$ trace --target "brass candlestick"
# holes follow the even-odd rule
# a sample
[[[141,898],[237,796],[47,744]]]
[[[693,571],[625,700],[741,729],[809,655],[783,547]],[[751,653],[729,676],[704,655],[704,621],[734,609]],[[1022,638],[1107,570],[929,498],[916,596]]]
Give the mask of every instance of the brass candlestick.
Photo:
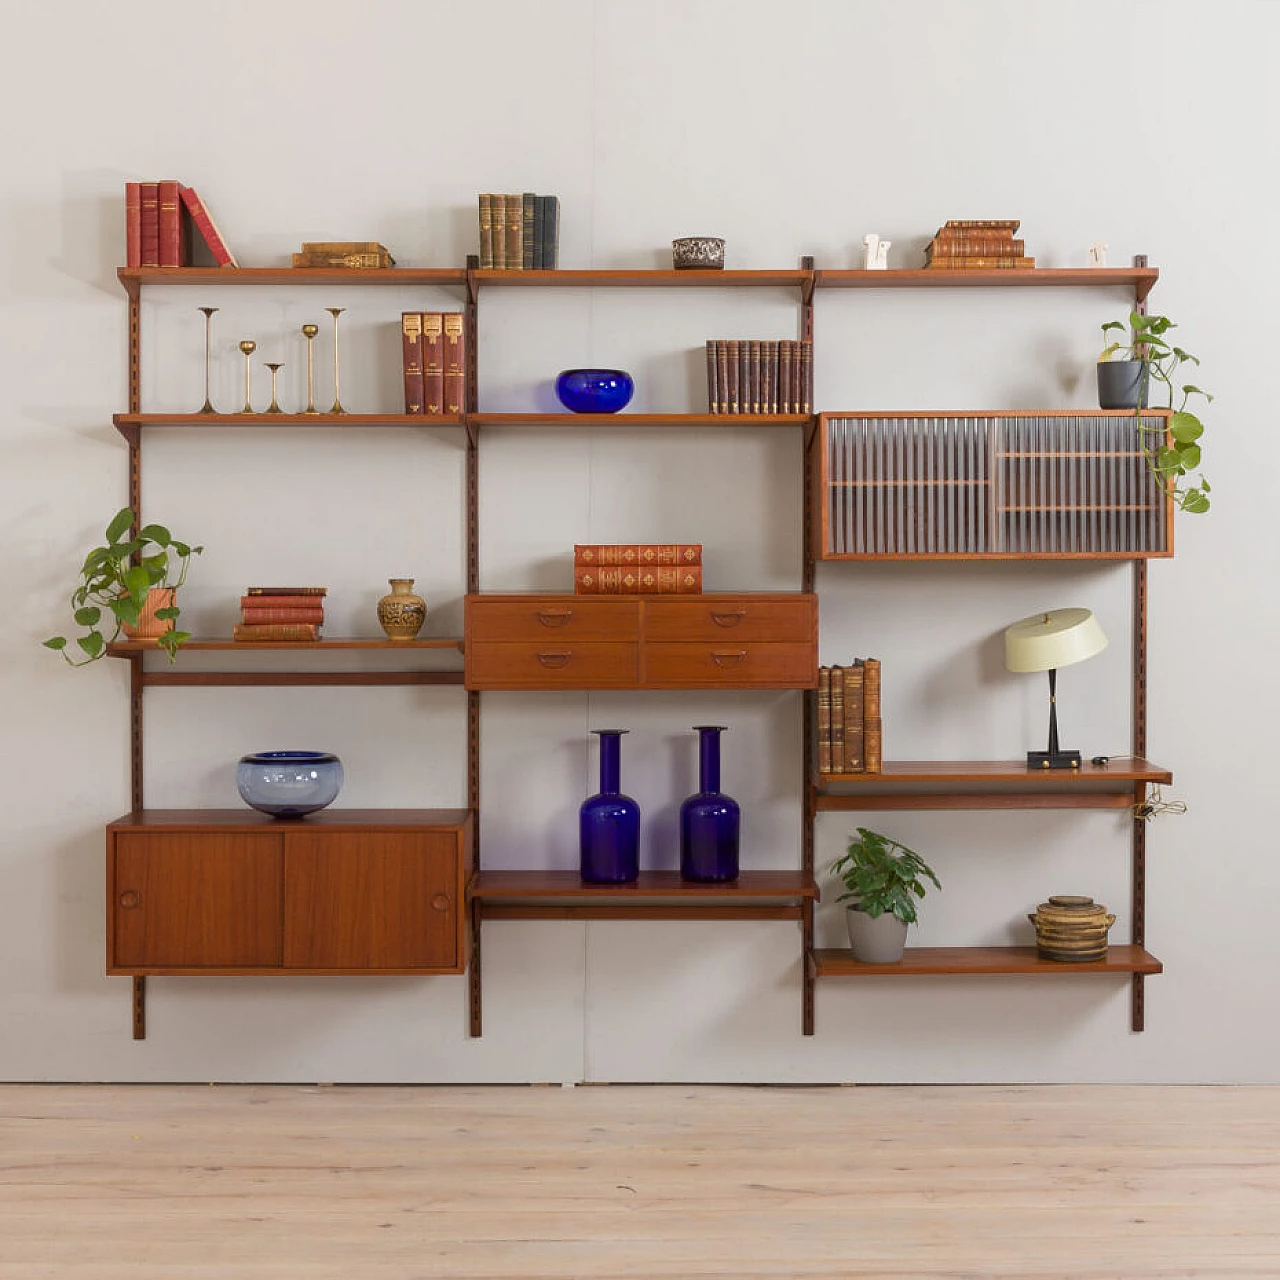
[[[242,340],[238,345],[240,351],[245,355],[245,402],[242,412],[246,414],[253,414],[253,410],[250,401],[250,357],[256,349],[256,342],[249,340]]]
[[[308,399],[306,408],[304,412],[308,414],[315,414],[319,412],[314,403],[314,382],[313,345],[314,339],[318,332],[318,326],[313,323],[302,324],[301,330],[307,341],[307,383]]]
[[[346,413],[340,402],[339,391],[339,363],[338,320],[340,315],[346,308],[324,308],[333,316],[333,364],[334,386],[334,402],[329,412],[336,415]]]
[[[271,402],[265,413],[282,413],[277,398],[277,372],[283,366],[283,362],[264,362],[271,375]]]
[[[210,394],[211,342],[211,316],[220,308],[203,306],[196,309],[205,315],[205,400],[199,411],[203,414],[213,414],[217,412],[211,401]]]

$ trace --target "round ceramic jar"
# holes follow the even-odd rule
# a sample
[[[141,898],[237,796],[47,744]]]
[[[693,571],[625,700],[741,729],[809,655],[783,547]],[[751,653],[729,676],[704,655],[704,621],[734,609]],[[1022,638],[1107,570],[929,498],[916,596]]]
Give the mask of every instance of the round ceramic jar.
[[[1036,928],[1037,950],[1041,958],[1063,962],[1086,962],[1103,960],[1106,956],[1108,931],[1116,917],[1087,896],[1058,895],[1039,905],[1035,914],[1029,914],[1028,918]]]

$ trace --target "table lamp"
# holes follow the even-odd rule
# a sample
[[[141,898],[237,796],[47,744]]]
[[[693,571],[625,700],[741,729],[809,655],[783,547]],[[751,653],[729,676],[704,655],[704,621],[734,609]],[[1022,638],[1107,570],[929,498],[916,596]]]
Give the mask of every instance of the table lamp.
[[[1082,763],[1079,751],[1059,749],[1056,709],[1056,674],[1058,668],[1090,658],[1103,650],[1108,643],[1100,625],[1090,610],[1076,606],[1041,612],[1013,623],[1005,630],[1006,668],[1015,672],[1048,671],[1050,706],[1048,750],[1027,752],[1027,768],[1044,769],[1079,768]]]

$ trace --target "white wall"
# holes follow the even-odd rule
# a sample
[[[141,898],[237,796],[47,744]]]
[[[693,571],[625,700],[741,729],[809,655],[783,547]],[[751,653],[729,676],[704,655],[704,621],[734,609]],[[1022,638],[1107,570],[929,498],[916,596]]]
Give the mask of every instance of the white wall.
[[[0,1076],[5,1079],[467,1081],[536,1080],[957,1081],[1280,1080],[1275,1004],[1273,757],[1276,505],[1268,473],[1276,90],[1270,62],[1280,31],[1276,4],[840,3],[836,0],[562,0],[340,5],[331,0],[106,6],[77,0],[9,14],[0,197],[5,233],[2,509],[11,604],[2,645],[5,837],[0,843]],[[1107,240],[1113,264],[1145,251],[1163,274],[1152,304],[1176,318],[1216,397],[1205,451],[1215,510],[1178,521],[1178,558],[1151,566],[1150,756],[1174,769],[1187,814],[1151,826],[1147,939],[1167,973],[1147,982],[1147,1032],[1128,1031],[1128,982],[1086,979],[820,983],[815,1037],[800,1036],[798,931],[791,924],[492,923],[485,932],[485,1036],[466,1038],[465,979],[152,979],[148,1040],[129,1039],[129,981],[103,976],[103,824],[128,808],[126,670],[114,661],[71,673],[37,642],[58,628],[77,561],[126,494],[126,451],[109,418],[126,405],[123,182],[173,176],[198,187],[245,265],[283,264],[303,239],[378,238],[406,265],[458,265],[475,246],[476,192],[533,189],[562,197],[562,266],[664,266],[673,235],[724,234],[730,267],[853,266],[865,231],[893,239],[892,265],[911,265],[944,218],[1017,215],[1040,266],[1083,265],[1090,241]],[[173,432],[146,438],[145,513],[208,545],[184,599],[200,628],[226,628],[243,585],[265,579],[326,581],[334,630],[369,629],[388,575],[416,574],[440,632],[457,631],[463,587],[457,433]],[[1002,671],[1000,629],[1038,607],[1082,603],[1099,613],[1113,647],[1062,677],[1063,737],[1091,752],[1126,750],[1129,569],[1112,565],[822,565],[822,660],[884,656],[887,755],[1014,758],[1044,732],[1041,682]],[[679,537],[706,543],[708,588],[793,588],[800,568],[799,443],[792,433],[565,433],[487,433],[483,443],[482,586],[567,589],[572,541]],[[574,865],[576,804],[594,788],[588,727],[625,723],[624,782],[646,813],[646,860],[669,861],[673,812],[695,777],[691,723],[725,722],[725,787],[744,804],[746,866],[798,864],[800,705],[795,694],[488,696],[484,703],[483,838],[488,865]],[[1099,323],[1125,314],[1124,291],[824,293],[817,301],[817,403],[830,409],[1090,406]],[[459,690],[161,690],[147,697],[148,804],[234,806],[233,762],[244,750],[292,744],[336,749],[348,763],[342,804],[460,804],[465,796],[463,698]],[[697,353],[706,336],[794,334],[795,301],[779,294],[491,291],[482,298],[482,408],[533,408],[561,366],[616,362],[638,373],[637,410],[701,408]],[[1128,923],[1128,839],[1120,816],[1055,813],[869,815],[932,860],[946,887],[924,903],[921,944],[1030,941],[1024,913],[1051,892],[1091,892]],[[449,291],[150,290],[145,307],[144,408],[191,410],[202,397],[200,303],[218,303],[216,397],[236,404],[241,336],[284,362],[282,397],[300,402],[303,321],[345,304],[343,393],[348,409],[395,409],[400,394],[395,322],[401,307],[459,306]],[[838,853],[854,815],[821,817],[819,865]],[[828,904],[818,933],[834,946],[842,921]]]

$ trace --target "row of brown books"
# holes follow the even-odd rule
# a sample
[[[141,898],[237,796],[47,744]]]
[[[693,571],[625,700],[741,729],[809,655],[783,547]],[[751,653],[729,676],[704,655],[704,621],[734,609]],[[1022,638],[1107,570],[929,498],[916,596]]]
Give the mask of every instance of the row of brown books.
[[[511,194],[482,193],[478,197],[480,264],[481,269],[530,270],[556,269],[558,265],[559,198],[526,192]]]
[[[1018,219],[992,220],[948,220],[926,247],[927,267],[934,269],[1030,269],[1035,267],[1035,259],[1025,255],[1025,240],[1014,237],[1019,225]]]
[[[846,666],[820,667],[817,700],[817,736],[818,768],[820,773],[879,773],[882,768],[881,665],[879,659],[865,658]]]
[[[219,267],[238,265],[202,200],[193,189],[173,179],[154,182],[125,182],[126,265],[130,267],[166,266],[177,267],[192,265],[193,249],[202,242]]]
[[[702,565],[620,566],[574,565],[574,591],[580,594],[627,595],[658,594],[702,594]]]
[[[709,412],[719,414],[806,414],[811,412],[813,368],[812,344],[809,340],[707,340],[706,348]]]
[[[237,641],[318,641],[324,621],[324,598],[328,590],[323,587],[260,587],[248,587],[241,599],[242,622],[233,627],[233,639]]]
[[[292,254],[292,266],[296,268],[321,267],[352,269],[368,269],[389,268],[395,266],[395,261],[385,246],[378,242],[302,242],[301,251]]]
[[[440,416],[461,414],[464,410],[465,396],[466,344],[463,312],[402,312],[402,337],[405,413],[411,415]]]
[[[630,567],[701,566],[703,544],[613,543],[609,544],[574,544],[574,566],[621,566]]]

